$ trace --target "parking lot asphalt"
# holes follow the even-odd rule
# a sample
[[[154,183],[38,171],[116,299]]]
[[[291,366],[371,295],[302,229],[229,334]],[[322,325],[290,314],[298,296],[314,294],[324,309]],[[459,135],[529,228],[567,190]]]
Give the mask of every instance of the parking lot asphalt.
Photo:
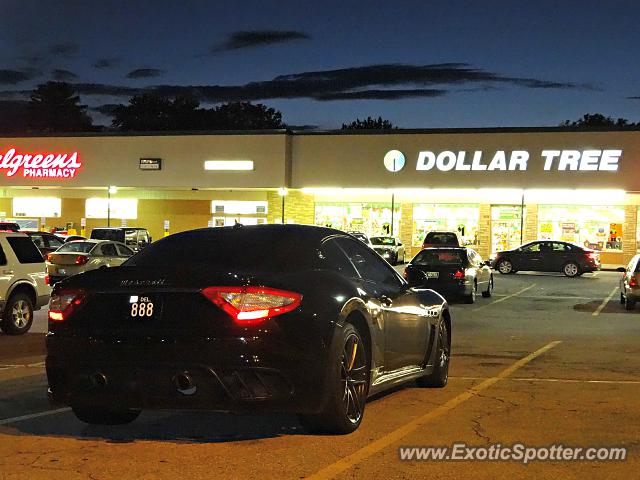
[[[523,273],[507,276],[496,274],[493,298],[478,298],[474,305],[452,303],[453,333],[450,385],[443,389],[422,389],[411,383],[369,401],[361,428],[347,437],[306,434],[293,416],[280,415],[258,416],[203,412],[144,412],[136,422],[122,427],[98,427],[81,424],[67,409],[49,406],[46,399],[46,380],[43,369],[43,336],[46,312],[39,312],[32,332],[22,337],[0,336],[0,479],[222,478],[474,478],[634,478],[640,466],[640,341],[640,309],[628,313],[619,302],[618,272],[599,272],[572,279],[554,274]],[[552,461],[523,464],[512,461],[399,461],[399,446],[451,446],[458,441],[470,446],[509,445],[519,442],[530,446],[623,447],[628,448],[625,462]]]

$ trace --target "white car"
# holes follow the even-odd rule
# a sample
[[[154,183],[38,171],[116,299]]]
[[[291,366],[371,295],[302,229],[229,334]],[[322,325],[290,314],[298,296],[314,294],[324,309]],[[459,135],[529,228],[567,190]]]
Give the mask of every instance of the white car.
[[[25,233],[9,232],[0,232],[0,309],[1,313],[0,328],[4,334],[17,335],[26,333],[30,328],[33,321],[33,312],[48,303],[52,288],[47,283],[45,262],[40,252],[31,239]]]

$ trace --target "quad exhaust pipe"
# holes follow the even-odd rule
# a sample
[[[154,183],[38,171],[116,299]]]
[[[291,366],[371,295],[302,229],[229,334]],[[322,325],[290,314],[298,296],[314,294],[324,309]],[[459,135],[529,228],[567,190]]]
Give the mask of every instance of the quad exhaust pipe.
[[[177,391],[183,395],[189,396],[196,394],[197,389],[196,385],[192,377],[187,372],[183,372],[174,376],[172,382]]]

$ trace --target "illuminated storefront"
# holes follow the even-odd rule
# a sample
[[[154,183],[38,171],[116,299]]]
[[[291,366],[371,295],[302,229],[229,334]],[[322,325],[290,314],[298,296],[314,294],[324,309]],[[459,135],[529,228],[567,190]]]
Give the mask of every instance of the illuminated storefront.
[[[0,218],[17,220],[25,229],[68,228],[87,232],[100,225],[148,227],[154,237],[194,228],[273,223],[308,223],[374,235],[394,234],[408,247],[408,255],[417,253],[426,234],[433,230],[455,231],[485,257],[536,239],[561,239],[600,250],[605,265],[624,265],[640,246],[640,131],[565,131],[557,129],[492,129],[376,132],[231,132],[200,135],[137,135],[99,134],[79,136],[0,138]]]

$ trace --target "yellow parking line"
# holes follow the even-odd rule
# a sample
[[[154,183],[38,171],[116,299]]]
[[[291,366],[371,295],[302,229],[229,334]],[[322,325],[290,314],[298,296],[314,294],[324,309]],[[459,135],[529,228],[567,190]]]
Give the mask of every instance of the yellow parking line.
[[[617,285],[612,291],[607,298],[603,300],[603,301],[598,307],[592,314],[592,316],[598,316],[608,303],[611,300],[618,289]]]
[[[532,288],[538,284],[534,283],[529,286],[524,288],[519,291],[514,293],[485,304],[481,305],[474,310],[476,310],[496,304],[502,302],[519,295]]]
[[[334,478],[364,460],[382,450],[398,442],[403,438],[422,427],[430,421],[446,413],[490,387],[501,380],[509,376],[529,363],[536,358],[560,344],[562,341],[553,341],[525,357],[517,361],[494,377],[489,378],[476,386],[471,388],[428,413],[413,420],[377,440],[372,442],[353,453],[324,468],[306,478],[316,480],[325,480]]]

